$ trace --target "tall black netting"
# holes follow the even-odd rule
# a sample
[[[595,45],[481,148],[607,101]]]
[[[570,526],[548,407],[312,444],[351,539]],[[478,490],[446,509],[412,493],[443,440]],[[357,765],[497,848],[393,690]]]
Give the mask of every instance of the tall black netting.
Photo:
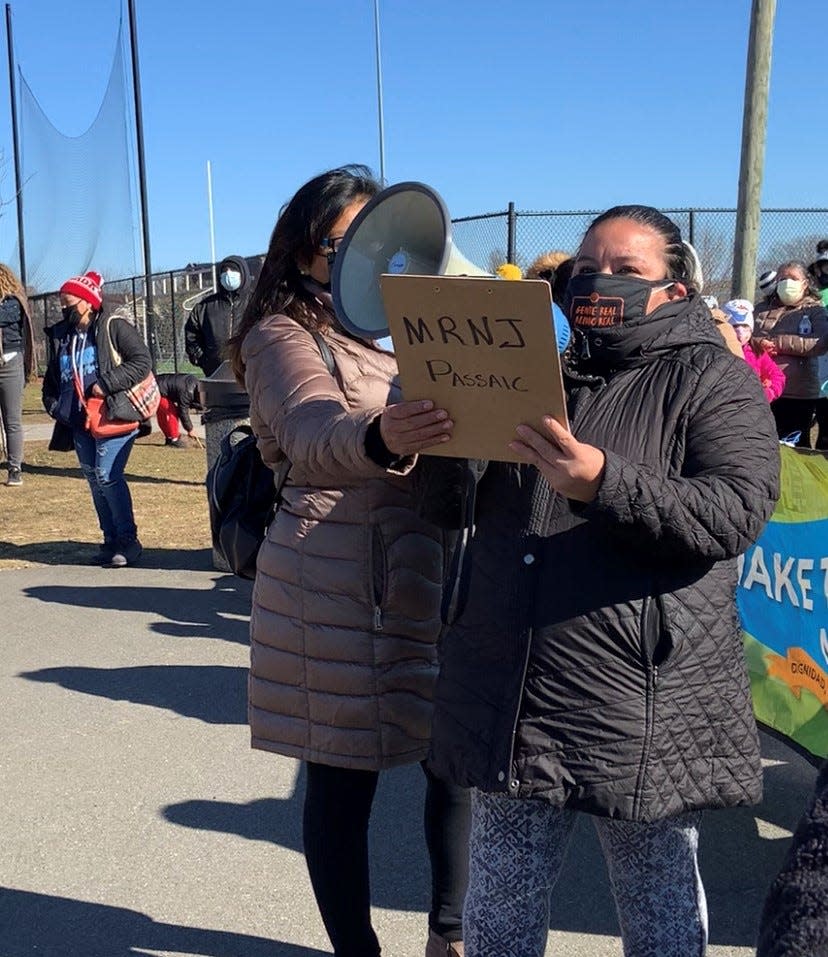
[[[94,268],[105,277],[131,276],[141,270],[139,217],[135,190],[129,81],[124,52],[123,22],[119,30],[109,81],[97,116],[87,130],[79,136],[65,136],[51,123],[19,69],[21,171],[27,279],[29,287],[39,291],[55,290],[66,278]]]

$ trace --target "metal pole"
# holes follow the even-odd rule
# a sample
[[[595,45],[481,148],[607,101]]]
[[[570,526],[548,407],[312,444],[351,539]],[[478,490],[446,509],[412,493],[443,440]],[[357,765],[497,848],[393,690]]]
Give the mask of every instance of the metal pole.
[[[172,330],[173,358],[174,372],[178,373],[179,369],[178,342],[176,313],[175,290],[175,277],[173,271],[169,271],[170,287],[171,324]]]
[[[690,208],[689,213],[689,234],[688,239],[689,243],[695,247],[695,210]]]
[[[516,215],[514,202],[509,202],[507,214],[507,262],[514,264],[516,256]]]
[[[216,260],[214,218],[211,169],[211,163],[208,159],[206,166],[207,170],[208,208],[209,218],[210,240],[212,270],[212,279],[213,289],[217,291]]]
[[[145,312],[148,329],[149,347],[154,369],[157,362],[155,335],[149,230],[142,113],[141,92],[137,42],[137,29],[134,5],[134,0],[128,0],[130,43],[135,114],[137,160],[138,166],[142,227],[145,289],[144,288]]]
[[[380,35],[379,0],[374,0],[375,49],[377,85],[378,122],[379,136],[380,170],[380,180],[383,186],[386,184],[385,173],[384,115],[383,102],[381,56]]]
[[[14,162],[19,254],[19,275],[21,284],[25,290],[27,283],[27,270],[25,254],[23,211],[22,182],[18,128],[16,84],[16,75],[14,59],[11,11],[11,4],[5,4],[7,35],[10,97]]]
[[[763,174],[772,45],[776,0],[753,0],[752,6],[747,60],[740,170],[734,244],[734,261],[731,297],[752,299],[754,292],[761,210],[761,190]]]

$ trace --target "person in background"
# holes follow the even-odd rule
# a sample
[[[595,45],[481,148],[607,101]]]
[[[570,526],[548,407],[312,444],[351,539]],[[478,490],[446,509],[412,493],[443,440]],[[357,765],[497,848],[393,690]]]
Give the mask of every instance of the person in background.
[[[26,294],[18,278],[7,265],[0,263],[0,411],[7,455],[7,486],[19,486],[23,484],[22,473],[24,446],[24,437],[22,421],[23,399],[25,384],[32,375],[34,368],[33,332]]]
[[[819,294],[822,302],[824,306],[828,307],[828,240],[822,240],[817,244],[816,251],[816,259],[808,266],[808,271]]]
[[[555,250],[544,253],[537,257],[527,270],[524,279],[544,279],[549,283],[552,291],[553,302],[561,308],[563,307],[566,289],[571,275],[573,261],[568,253],[559,250]]]
[[[210,375],[225,361],[224,348],[235,331],[243,313],[252,287],[251,276],[245,259],[240,256],[228,256],[219,263],[217,271],[219,288],[212,294],[198,301],[187,318],[184,329],[186,353],[191,363],[201,369],[206,377]]]
[[[195,375],[183,373],[166,373],[155,375],[161,397],[156,416],[159,427],[165,437],[165,446],[180,449],[188,447],[188,440],[195,440],[194,426],[190,415],[191,411],[201,411],[202,407],[198,385],[198,379]],[[184,428],[187,437],[180,436],[180,426]]]
[[[474,537],[458,579],[456,613],[446,632],[435,703],[431,764],[436,774],[473,789],[469,887],[464,913],[465,957],[541,957],[548,939],[550,899],[574,826],[586,814],[596,828],[608,866],[626,957],[703,957],[707,941],[707,912],[696,856],[702,810],[756,804],[762,793],[762,764],[736,608],[737,558],[759,537],[779,494],[779,451],[772,418],[757,379],[745,362],[728,353],[693,285],[693,266],[676,224],[652,207],[633,205],[612,208],[594,220],[582,240],[569,286],[569,315],[575,341],[563,362],[569,429],[548,417],[539,431],[520,424],[509,447],[520,463],[492,462],[473,470],[477,502],[463,513]],[[431,500],[445,514],[447,494],[470,464],[431,456],[428,463],[446,475],[423,499],[423,515],[432,515]]]
[[[828,451],[828,352],[818,357],[818,375],[821,385],[821,395],[816,404],[816,417],[818,428],[818,433],[815,446],[817,450]],[[824,307],[828,308],[828,239],[817,242],[816,251],[816,258],[809,267],[809,271]]]
[[[747,299],[734,299],[725,303],[721,308],[733,328],[738,341],[742,349],[744,358],[753,369],[759,378],[768,401],[772,402],[782,394],[785,382],[785,374],[768,354],[755,348],[751,341],[754,327],[753,304]]]
[[[770,299],[774,292],[776,279],[776,270],[768,270],[759,275],[757,282],[757,286],[761,295],[756,304],[763,301]]]
[[[47,330],[47,367],[42,386],[43,406],[56,422],[49,448],[62,451],[75,450],[82,471],[89,484],[103,539],[95,562],[110,567],[118,568],[134,564],[140,557],[143,549],[138,538],[131,496],[123,474],[138,430],[137,414],[125,391],[140,383],[152,369],[150,352],[137,331],[127,320],[118,317],[104,318],[102,314],[102,280],[100,274],[91,271],[66,281],[60,288],[62,320]],[[127,433],[104,438],[93,437],[86,427],[86,413],[80,394],[85,398],[92,396],[104,399],[111,418],[135,423],[135,429]],[[120,364],[115,359],[114,352],[120,355]]]
[[[394,355],[345,331],[335,316],[330,288],[331,267],[348,225],[380,187],[366,166],[333,169],[305,183],[279,213],[262,272],[229,352],[234,374],[250,396],[250,420],[264,462],[275,470],[286,457],[292,463],[281,506],[259,551],[252,606],[249,714],[253,747],[301,759],[307,770],[303,823],[304,851],[314,893],[336,957],[377,957],[381,948],[371,923],[367,826],[381,770],[425,760],[430,740],[433,690],[437,674],[442,586],[449,542],[445,532],[416,513],[412,475],[419,451],[447,437],[452,425],[445,412],[426,402],[401,402]],[[426,957],[462,954],[462,906],[467,877],[469,798],[467,791],[444,783],[426,771],[425,830],[433,874]],[[328,348],[336,368],[332,375],[320,352],[320,342]]]
[[[722,337],[729,351],[734,355],[743,359],[744,355],[743,350],[734,330],[730,324],[727,314],[719,307],[716,297],[710,296],[702,297],[709,309],[714,322],[719,333]],[[712,300],[716,305],[711,305],[707,300]]]
[[[570,254],[561,250],[550,250],[539,255],[530,265],[525,272],[524,278],[529,279],[543,279],[552,284],[556,272],[561,263],[562,263],[570,258]]]
[[[762,909],[756,957],[826,957],[828,953],[828,760],[819,772],[811,802],[799,822],[784,861],[768,892]]]
[[[754,312],[755,323],[753,345],[768,354],[785,373],[785,385],[782,395],[771,404],[780,439],[798,434],[797,446],[811,448],[811,430],[821,385],[819,374],[818,357],[828,352],[828,315],[814,289],[810,285],[807,267],[800,261],[789,261],[778,266],[774,292],[769,298],[756,305]]]

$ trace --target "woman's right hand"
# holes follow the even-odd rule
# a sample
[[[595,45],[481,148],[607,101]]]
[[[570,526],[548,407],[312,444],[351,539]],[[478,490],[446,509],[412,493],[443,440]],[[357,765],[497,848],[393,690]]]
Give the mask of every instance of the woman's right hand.
[[[770,356],[773,356],[777,354],[777,350],[776,345],[773,340],[765,338],[761,338],[757,340],[757,344],[761,350]]]
[[[398,456],[411,455],[449,439],[453,428],[453,423],[444,409],[434,409],[434,403],[429,400],[416,400],[387,406],[380,415],[380,434],[388,450]]]

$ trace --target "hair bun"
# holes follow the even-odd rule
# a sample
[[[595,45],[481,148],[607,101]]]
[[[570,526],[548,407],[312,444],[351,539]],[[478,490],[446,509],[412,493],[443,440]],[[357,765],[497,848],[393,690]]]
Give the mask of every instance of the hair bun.
[[[689,283],[697,293],[701,293],[704,287],[704,281],[702,267],[697,251],[690,242],[683,240],[682,243],[685,253],[684,259],[686,266],[686,278]]]

